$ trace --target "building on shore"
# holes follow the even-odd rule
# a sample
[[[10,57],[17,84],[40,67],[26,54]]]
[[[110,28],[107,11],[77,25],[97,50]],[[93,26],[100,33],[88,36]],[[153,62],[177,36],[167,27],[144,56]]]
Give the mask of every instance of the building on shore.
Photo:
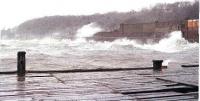
[[[192,20],[187,20],[181,25],[181,29],[183,37],[189,41],[190,42],[199,42],[199,20],[197,19],[190,19]]]

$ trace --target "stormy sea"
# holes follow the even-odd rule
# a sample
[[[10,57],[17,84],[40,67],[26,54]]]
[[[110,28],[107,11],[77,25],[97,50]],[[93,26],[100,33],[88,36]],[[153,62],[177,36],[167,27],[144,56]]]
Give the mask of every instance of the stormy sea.
[[[156,43],[152,43],[140,44],[136,40],[127,38],[119,38],[113,41],[96,41],[92,39],[88,40],[84,37],[91,37],[97,32],[103,30],[100,28],[91,26],[91,24],[84,26],[77,31],[75,39],[62,39],[51,36],[40,39],[39,38],[23,40],[17,39],[7,39],[1,38],[0,43],[0,71],[11,71],[16,70],[17,64],[17,51],[26,51],[26,68],[29,70],[56,70],[79,69],[85,69],[108,68],[129,68],[148,67],[152,66],[152,60],[156,59],[160,59],[164,60],[163,65],[168,65],[171,69],[175,68],[180,67],[181,64],[198,64],[199,52],[199,43],[191,43],[184,39],[181,35],[182,35],[181,31],[176,31],[169,33],[169,36],[160,40],[160,41]]]

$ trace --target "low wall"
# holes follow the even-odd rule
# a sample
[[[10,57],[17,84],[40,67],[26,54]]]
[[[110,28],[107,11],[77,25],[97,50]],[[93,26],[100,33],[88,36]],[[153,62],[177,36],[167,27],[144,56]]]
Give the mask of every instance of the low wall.
[[[191,27],[191,23],[192,22],[188,23],[187,21],[182,24],[185,26],[181,26],[181,24],[177,22],[159,22],[149,23],[131,24],[120,24],[120,28],[118,30],[109,32],[100,32],[95,35],[94,38],[99,40],[110,41],[114,40],[121,37],[126,37],[130,39],[139,39],[143,40],[148,39],[159,40],[163,38],[169,34],[170,32],[180,30],[182,31],[183,35],[184,38],[192,42],[200,42],[198,41],[199,37],[198,29],[197,25],[198,25],[196,21],[193,25],[195,25],[195,27]]]
[[[134,24],[121,24],[120,27],[120,32],[125,33],[123,34],[132,33],[166,33],[177,30],[180,30],[180,24],[175,22],[156,22],[152,23],[148,23]]]

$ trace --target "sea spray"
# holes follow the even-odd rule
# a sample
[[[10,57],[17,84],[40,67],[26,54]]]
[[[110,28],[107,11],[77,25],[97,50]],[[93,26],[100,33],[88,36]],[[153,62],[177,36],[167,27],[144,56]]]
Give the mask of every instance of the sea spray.
[[[168,60],[164,60],[162,64],[164,66],[168,66],[171,61],[172,63],[172,60],[170,59],[166,59]]]
[[[165,38],[159,41],[158,43],[154,44],[147,44],[143,45],[143,47],[141,48],[148,49],[149,49],[157,51],[171,53],[175,52],[184,51],[184,50],[196,47],[198,47],[198,43],[190,43],[182,37],[182,35],[181,31],[175,31],[170,33],[168,38]]]
[[[168,53],[172,53],[182,51],[193,48],[198,47],[198,43],[190,43],[182,37],[182,35],[181,31],[174,31],[169,34],[169,37],[162,39],[157,43],[151,44],[139,44],[136,40],[132,40],[125,38],[123,38],[117,39],[111,42],[106,41],[102,42],[98,41],[89,41],[85,42],[83,49],[98,50],[112,50],[114,49],[120,51],[120,49],[122,49],[126,47],[130,47],[127,49],[132,50],[139,48],[137,49],[142,49],[156,51]]]
[[[107,41],[103,41],[87,40],[83,37],[90,37],[100,30],[102,28],[95,27],[97,29],[93,30],[93,27],[94,29],[93,23],[92,23],[82,27],[78,32],[76,36],[76,39],[58,39],[50,37],[47,37],[42,39],[22,40],[16,40],[12,39],[8,40],[4,39],[5,40],[0,40],[0,49],[1,47],[0,54],[1,58],[3,57],[7,57],[12,54],[12,56],[15,56],[16,52],[19,51],[24,50],[34,54],[37,53],[52,55],[61,55],[67,52],[68,49],[90,51],[96,50],[117,51],[137,51],[135,50],[157,51],[167,53],[174,53],[198,47],[198,43],[190,43],[181,36],[182,35],[181,31],[175,31],[169,34],[169,37],[161,40],[157,43],[153,44],[138,44],[136,40],[132,40],[125,38],[123,38],[117,39],[111,42]],[[87,34],[87,31],[91,32],[89,33],[91,34]],[[89,30],[85,30],[88,29],[89,27]]]
[[[98,32],[102,31],[103,30],[99,27],[98,26],[96,23],[91,23],[86,25],[85,25],[81,28],[77,30],[76,38],[77,37],[78,38],[82,38],[91,37]]]

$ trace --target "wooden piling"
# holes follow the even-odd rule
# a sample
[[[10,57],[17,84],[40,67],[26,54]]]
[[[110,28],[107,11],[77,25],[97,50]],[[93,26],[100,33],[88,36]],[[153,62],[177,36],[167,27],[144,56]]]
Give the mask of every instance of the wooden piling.
[[[163,60],[153,60],[153,70],[161,70],[162,68],[162,64]]]
[[[26,71],[25,66],[26,68],[26,60],[25,56],[26,52],[24,51],[19,51],[17,54],[17,75],[20,76],[25,76]]]

